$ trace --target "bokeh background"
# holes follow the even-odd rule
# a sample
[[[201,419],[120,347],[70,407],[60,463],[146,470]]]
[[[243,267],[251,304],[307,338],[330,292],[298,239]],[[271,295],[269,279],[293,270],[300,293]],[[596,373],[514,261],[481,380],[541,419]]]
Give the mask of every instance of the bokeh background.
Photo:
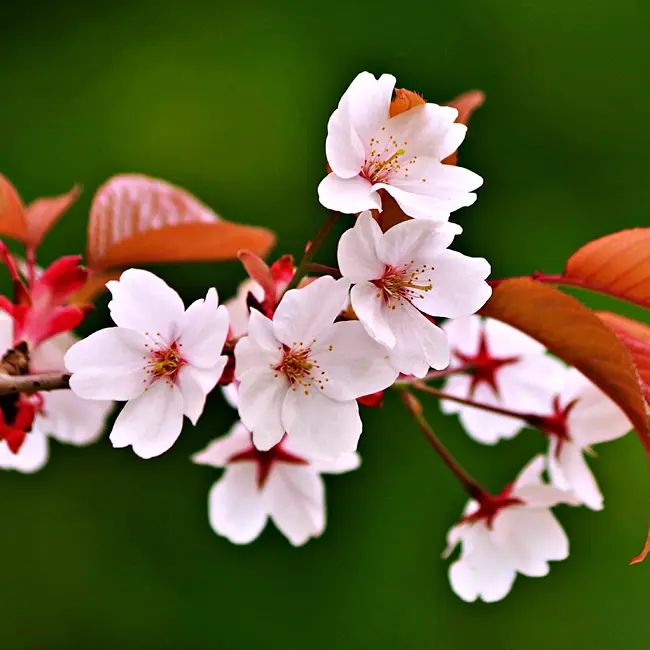
[[[475,115],[460,161],[486,178],[477,204],[454,215],[466,230],[456,244],[464,252],[489,258],[495,278],[541,270],[558,273],[569,254],[587,240],[624,227],[648,224],[650,152],[649,3],[636,0],[524,0],[396,2],[257,3],[98,0],[92,3],[2,3],[0,22],[0,168],[28,199],[67,191],[76,181],[86,188],[82,199],[51,232],[41,250],[40,262],[84,249],[86,217],[94,190],[117,172],[142,171],[186,187],[228,219],[272,227],[278,234],[276,253],[298,253],[324,217],[315,189],[322,176],[326,122],[344,88],[360,70],[395,73],[399,83],[441,103],[472,87],[485,90],[488,101]],[[602,447],[592,464],[607,498],[604,513],[558,508],[572,543],[572,555],[543,579],[519,578],[509,598],[495,605],[465,604],[450,591],[442,554],[446,532],[465,504],[462,492],[390,394],[382,411],[366,409],[361,471],[328,479],[329,523],[325,536],[295,550],[272,526],[251,546],[237,547],[211,533],[206,516],[206,497],[218,471],[191,465],[187,457],[228,428],[235,416],[216,393],[196,429],[188,425],[176,447],[158,459],[143,462],[129,450],[112,450],[107,438],[85,450],[52,443],[52,457],[45,469],[32,477],[4,471],[0,476],[0,649],[109,650],[386,649],[481,648],[498,650],[648,648],[650,636],[650,566],[627,567],[628,560],[640,550],[649,513],[647,464],[640,444],[632,435]],[[426,409],[440,435],[475,477],[497,490],[546,444],[534,431],[490,449],[467,440],[454,418],[442,418],[433,402]],[[235,262],[156,268],[190,300],[214,283],[226,299],[245,275]],[[87,324],[87,332],[108,323],[104,300]],[[334,239],[322,251],[320,262],[333,261]]]

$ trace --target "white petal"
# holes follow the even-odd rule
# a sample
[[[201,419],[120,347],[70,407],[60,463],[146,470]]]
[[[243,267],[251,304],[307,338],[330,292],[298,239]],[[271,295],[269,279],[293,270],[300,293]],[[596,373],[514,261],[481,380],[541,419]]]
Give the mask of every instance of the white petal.
[[[238,395],[238,382],[234,381],[233,382],[224,386],[221,386],[221,390],[224,397],[227,403],[233,408],[237,409],[239,404]]]
[[[556,446],[552,444],[549,456],[549,472],[553,484],[562,489],[567,489],[573,492],[579,500],[592,510],[603,510],[603,497],[595,478],[590,469],[579,446],[568,441],[563,444],[558,459],[555,452]]]
[[[401,142],[408,141],[407,156],[415,157],[419,160],[423,157],[432,157],[438,161],[445,158],[456,150],[462,141],[466,128],[462,125],[453,123],[459,114],[456,108],[428,103],[413,108],[390,119],[388,127],[395,140]],[[413,164],[409,164],[409,170],[413,168]],[[455,148],[450,150],[455,143]],[[453,136],[449,135],[454,132]]]
[[[284,375],[268,369],[255,369],[246,373],[242,379],[239,389],[239,415],[245,426],[252,432],[255,445],[258,449],[267,450],[279,442],[285,433],[285,428],[282,422],[282,407],[285,396],[289,389],[289,385]]]
[[[391,348],[395,346],[396,340],[387,318],[388,307],[383,298],[382,294],[374,284],[367,282],[353,285],[351,292],[351,305],[358,318],[370,336],[380,343]]]
[[[470,437],[484,444],[496,444],[501,438],[508,439],[513,437],[526,425],[523,420],[501,415],[482,409],[464,405],[448,400],[440,400],[441,409],[445,414],[458,413],[463,427]],[[445,381],[443,389],[447,394],[466,399],[470,398],[478,403],[493,406],[502,406],[500,399],[489,386],[481,382],[472,393],[472,380],[470,374],[456,374],[448,377]]]
[[[416,306],[421,310],[431,315],[455,318],[473,314],[485,304],[491,295],[491,287],[484,281],[490,273],[490,266],[484,258],[471,258],[454,251],[446,250],[438,254],[433,263],[433,269],[428,273],[420,274],[419,282],[426,282],[432,285],[431,290],[419,293],[421,298],[415,301]]]
[[[256,341],[247,336],[239,340],[235,347],[234,353],[235,357],[235,376],[237,380],[241,380],[249,371],[264,370],[275,368],[281,363],[283,356],[280,342],[276,349],[270,352],[259,346]]]
[[[191,458],[192,462],[203,465],[209,465],[215,467],[225,467],[233,456],[250,448],[251,444],[251,435],[247,428],[239,421],[237,420],[226,435],[211,441],[207,447],[201,451],[194,454]]]
[[[13,336],[14,322],[12,317],[8,314],[6,312],[0,311],[0,351],[3,355],[6,350],[13,347]]]
[[[456,350],[467,356],[474,356],[479,352],[480,337],[483,327],[483,323],[481,318],[477,316],[468,316],[468,317],[450,320],[446,321],[442,326],[447,336],[452,355]]]
[[[519,356],[544,353],[545,349],[542,344],[515,328],[495,319],[488,318],[483,321],[486,337],[490,351],[495,357],[502,357]]]
[[[205,300],[198,300],[191,304],[180,320],[178,340],[182,357],[189,363],[196,367],[203,368],[210,368],[216,364],[222,352],[228,331],[229,318],[227,309],[223,306],[218,307],[218,300],[216,290],[210,288]]]
[[[452,209],[450,202],[436,197],[424,195],[402,189],[394,185],[390,185],[383,183],[378,183],[373,186],[373,191],[377,192],[382,189],[386,190],[395,200],[404,213],[413,218],[418,219],[427,219],[440,222],[448,220]],[[467,194],[466,205],[471,205],[476,199],[476,194]]]
[[[492,533],[495,541],[502,548],[506,549],[517,571],[529,576],[538,577],[546,575],[549,571],[548,560],[562,560],[568,558],[569,546],[568,539],[564,531],[551,512],[547,509],[538,509],[523,507],[511,507],[501,511],[494,520]]]
[[[212,528],[217,534],[225,537],[235,544],[247,544],[257,538],[264,528],[267,520],[267,510],[264,502],[263,493],[257,488],[255,464],[241,462],[227,468],[221,479],[214,484],[209,495],[209,520]]]
[[[350,453],[343,453],[331,459],[315,459],[310,462],[311,466],[317,471],[321,473],[338,474],[345,473],[357,469],[361,463],[361,457],[355,452]]]
[[[518,362],[502,366],[496,373],[496,382],[503,407],[525,413],[546,414],[551,413],[553,400],[564,384],[567,371],[565,365],[557,359],[544,354],[537,354],[522,357]]]
[[[381,229],[377,223],[372,217],[370,212],[365,211],[358,217],[353,228],[348,229],[340,238],[338,246],[338,262],[342,275],[351,282],[356,283],[369,281],[381,278],[386,267],[377,256],[377,246],[382,237]]]
[[[444,222],[409,220],[391,227],[383,236],[377,247],[378,255],[383,262],[394,267],[399,267],[406,263],[422,262],[432,265],[436,257],[450,245],[456,235],[462,232],[462,228],[455,224]]]
[[[354,130],[359,134],[360,139],[365,147],[369,147],[369,141],[372,136],[376,136],[379,129],[388,122],[391,99],[396,80],[394,76],[389,74],[383,74],[378,80],[369,72],[361,72],[352,82],[342,97],[340,104],[347,107]]]
[[[310,347],[313,341],[329,331],[333,322],[346,305],[350,284],[346,279],[336,280],[328,275],[315,280],[303,288],[290,290],[285,294],[276,310],[273,321],[275,335],[278,340],[290,347],[303,342],[305,347]]]
[[[343,179],[332,172],[321,181],[318,187],[319,202],[328,209],[348,214],[355,214],[366,210],[381,209],[381,200],[378,194],[374,193],[372,184],[367,180],[359,176]]]
[[[184,312],[183,302],[178,293],[153,273],[138,269],[129,269],[121,274],[119,281],[110,281],[106,285],[113,297],[108,306],[112,317],[116,325],[143,333],[148,332],[152,335],[159,333],[161,338],[169,343],[175,338],[177,325]]]
[[[525,486],[538,486],[543,484],[542,477],[545,466],[545,461],[543,455],[538,454],[529,461],[520,472],[513,486],[513,493],[517,493],[519,489]]]
[[[483,184],[483,178],[471,171],[456,165],[443,164],[433,156],[419,156],[414,164],[409,164],[409,179],[402,175],[391,176],[389,182],[393,185],[403,190],[445,202],[452,211],[473,202],[475,195],[471,193]]]
[[[333,458],[340,454],[355,451],[361,434],[362,426],[356,401],[342,402],[332,400],[314,390],[303,391],[291,389],[287,392],[282,411],[282,418],[289,436],[293,437],[302,450],[316,457]]]
[[[632,427],[627,417],[614,401],[606,395],[575,368],[571,368],[568,372],[566,385],[561,395],[561,402],[564,407],[574,399],[578,400],[575,406],[570,412],[568,418],[568,426],[570,435],[573,441],[583,447],[613,440],[625,435]]]
[[[413,375],[417,377],[423,377],[430,367],[440,370],[446,368],[449,364],[449,350],[445,333],[436,325],[429,320],[407,301],[397,305],[395,310],[388,310],[388,322],[396,338],[396,345],[390,352],[390,360],[394,367],[401,373]]]
[[[274,359],[280,360],[282,356],[281,351],[282,347],[280,341],[276,338],[274,330],[273,322],[257,310],[251,312],[249,323],[249,338],[258,346]]]
[[[207,393],[203,388],[201,381],[195,372],[198,370],[190,366],[185,366],[179,372],[176,384],[181,394],[183,402],[183,413],[191,422],[195,426],[204,409]]]
[[[516,575],[512,560],[507,553],[494,543],[489,532],[482,524],[473,525],[465,534],[463,541],[463,547],[460,558],[450,566],[449,577],[452,588],[461,599],[470,602],[480,598],[486,602],[495,602],[503,599],[509,592],[514,582]]]
[[[561,489],[553,485],[528,485],[516,489],[516,497],[522,499],[527,506],[535,508],[549,508],[562,503],[573,505],[579,505],[582,503],[573,494],[565,489]]]
[[[247,333],[249,316],[249,310],[247,302],[249,293],[252,293],[261,302],[264,298],[264,291],[260,285],[253,280],[249,279],[240,284],[236,296],[226,301],[223,305],[228,309],[230,330],[234,338],[239,338]]]
[[[266,488],[270,516],[278,528],[294,546],[300,546],[307,542],[309,538],[320,536],[325,529],[325,507],[324,484],[318,473],[312,467],[277,463],[271,471]]]
[[[326,140],[326,157],[331,170],[338,176],[345,179],[357,176],[365,161],[365,152],[363,144],[353,125],[349,106],[343,99],[328,121],[328,132]]]
[[[221,356],[216,365],[208,369],[191,367],[191,373],[200,386],[203,392],[207,395],[212,391],[221,377],[227,361],[227,357]],[[185,370],[189,369],[186,365]]]
[[[178,438],[182,430],[183,412],[183,400],[180,390],[175,386],[170,386],[160,379],[152,385],[145,393],[127,403],[115,421],[110,439],[114,447],[123,447],[131,445],[136,454],[145,459],[157,456],[168,450]]]
[[[65,366],[73,375],[70,381],[71,388],[79,396],[88,399],[100,399],[129,400],[141,394],[147,384],[144,366],[146,362],[143,358],[147,352],[145,336],[134,331],[117,327],[103,329],[78,342],[69,349],[65,356]]]
[[[70,332],[65,332],[42,342],[34,349],[30,351],[30,367],[35,373],[54,372],[59,372],[65,369],[64,359],[65,354],[70,348],[74,344],[79,340],[75,335]]]
[[[86,445],[95,442],[103,433],[107,418],[113,406],[113,401],[85,400],[79,397],[72,390],[57,390],[43,393],[43,414],[38,417],[38,426],[40,431],[54,437],[59,441],[76,445]]]
[[[318,391],[322,388],[324,395],[332,399],[347,401],[385,389],[395,381],[398,373],[390,364],[386,348],[372,340],[359,321],[336,322],[331,330],[330,336],[324,339],[321,346],[313,350],[313,360],[316,367],[312,373],[316,381],[310,390]]]
[[[17,454],[12,453],[9,449],[5,441],[0,441],[0,469],[11,469],[26,473],[32,473],[42,468],[47,462],[49,455],[48,442],[45,434],[36,430],[37,425],[35,421],[35,430],[27,435],[20,449]]]

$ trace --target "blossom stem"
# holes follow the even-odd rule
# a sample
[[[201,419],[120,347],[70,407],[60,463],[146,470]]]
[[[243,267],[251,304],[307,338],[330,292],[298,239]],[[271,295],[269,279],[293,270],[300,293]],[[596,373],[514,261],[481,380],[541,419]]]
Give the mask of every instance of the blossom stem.
[[[412,415],[431,446],[459,482],[463,488],[472,499],[479,501],[485,498],[486,490],[470,476],[467,472],[456,460],[439,439],[424,416],[420,402],[408,389],[404,388],[400,390],[400,396],[404,405],[408,412]]]
[[[323,275],[328,275],[338,279],[342,277],[341,272],[336,268],[316,263],[310,263],[308,266],[307,272],[312,273]]]
[[[28,284],[31,288],[34,284],[36,279],[36,254],[34,246],[28,245],[25,250],[27,266],[28,278]]]
[[[15,376],[0,374],[0,396],[21,393],[31,393],[43,391],[48,391],[69,388],[69,382],[71,375],[68,373],[43,373],[43,374]]]
[[[411,385],[428,381],[431,381],[447,377],[454,374],[467,372],[473,368],[475,364],[465,364],[455,367],[451,367],[438,371],[431,371],[421,378],[408,375],[400,376],[395,382],[395,384],[406,385]]]
[[[535,414],[515,411],[497,406],[477,402],[471,399],[454,396],[418,381],[411,384],[413,388],[436,397],[479,409],[501,415],[520,419],[531,423],[539,420],[541,416]]]
[[[309,247],[305,252],[296,270],[291,282],[286,289],[287,291],[296,288],[301,280],[307,273],[310,265],[314,256],[325,240],[327,236],[340,217],[340,213],[332,210],[314,238]]]

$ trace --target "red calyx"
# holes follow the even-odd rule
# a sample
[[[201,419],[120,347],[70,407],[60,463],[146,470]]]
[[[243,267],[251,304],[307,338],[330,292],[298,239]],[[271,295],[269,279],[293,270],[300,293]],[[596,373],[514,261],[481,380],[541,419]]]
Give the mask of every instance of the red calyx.
[[[3,401],[0,405],[0,440],[5,440],[10,451],[15,454],[19,451],[27,435],[31,430],[36,413],[38,401],[28,399],[23,393],[18,398],[10,401]]]
[[[497,357],[492,355],[489,349],[486,336],[483,330],[480,335],[479,349],[475,355],[469,355],[462,353],[458,350],[454,350],[454,354],[461,362],[469,367],[467,371],[471,376],[470,399],[474,396],[475,391],[481,383],[487,384],[498,397],[497,373],[500,369],[507,365],[515,363],[520,359],[516,356],[508,357]]]
[[[579,400],[572,400],[564,409],[560,405],[559,396],[556,395],[553,399],[553,414],[548,416],[536,416],[529,419],[529,423],[533,426],[539,429],[548,436],[557,438],[558,443],[555,456],[559,456],[564,443],[570,440],[570,435],[568,425],[568,416]]]
[[[363,396],[357,398],[357,402],[363,405],[368,407],[377,408],[382,406],[383,402],[384,391],[379,391],[374,393]]]
[[[524,503],[521,499],[512,496],[512,491],[515,485],[511,483],[505,487],[503,491],[498,495],[494,495],[484,492],[478,496],[479,508],[473,513],[464,517],[460,523],[474,523],[483,520],[490,529],[498,513],[505,508],[517,505],[523,505]]]
[[[282,449],[282,441],[275,446],[267,451],[261,451],[252,445],[250,448],[231,457],[228,462],[230,463],[243,462],[254,462],[256,465],[256,473],[257,485],[259,489],[263,488],[269,476],[274,463],[284,463],[296,465],[307,465],[308,461]]]

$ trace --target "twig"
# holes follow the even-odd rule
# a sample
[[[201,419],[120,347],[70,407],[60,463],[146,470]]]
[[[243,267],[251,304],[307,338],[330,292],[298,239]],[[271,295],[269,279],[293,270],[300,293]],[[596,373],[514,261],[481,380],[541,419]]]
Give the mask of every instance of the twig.
[[[447,467],[453,474],[470,497],[475,500],[482,501],[485,497],[487,493],[485,489],[469,475],[466,471],[455,459],[438,438],[423,414],[422,408],[416,397],[407,389],[400,389],[400,396],[404,405],[407,410],[414,418],[429,443]]]
[[[291,282],[287,288],[287,291],[296,288],[301,280],[306,274],[309,266],[315,254],[323,243],[331,229],[337,223],[341,213],[332,211],[328,216],[306,251],[296,270]]]
[[[70,373],[42,373],[44,374],[14,376],[8,375],[0,375],[0,396],[21,393],[31,393],[43,391],[49,391],[69,388]]]

